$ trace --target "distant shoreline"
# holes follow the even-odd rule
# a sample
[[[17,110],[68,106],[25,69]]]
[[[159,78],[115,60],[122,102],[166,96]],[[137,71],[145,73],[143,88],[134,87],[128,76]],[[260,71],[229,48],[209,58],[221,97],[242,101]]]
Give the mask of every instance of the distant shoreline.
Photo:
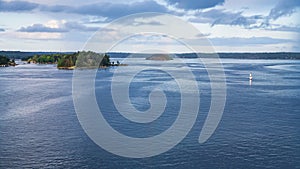
[[[242,52],[236,52],[230,53],[222,52],[220,53],[198,53],[198,55],[202,58],[209,58],[213,55],[218,55],[220,59],[221,58],[242,59],[273,59],[294,60],[300,60],[300,52],[260,52],[256,53]],[[20,59],[36,55],[45,54],[56,54],[54,53],[63,54],[69,54],[73,52],[36,52],[14,51],[0,51],[0,56],[5,56],[11,59]],[[113,58],[125,58],[132,54],[135,56],[141,56],[141,58],[145,56],[149,56],[149,54],[141,53],[137,53],[115,52],[110,52],[106,54],[108,54]],[[180,58],[197,58],[198,56],[194,53],[170,53],[170,55],[175,55]]]

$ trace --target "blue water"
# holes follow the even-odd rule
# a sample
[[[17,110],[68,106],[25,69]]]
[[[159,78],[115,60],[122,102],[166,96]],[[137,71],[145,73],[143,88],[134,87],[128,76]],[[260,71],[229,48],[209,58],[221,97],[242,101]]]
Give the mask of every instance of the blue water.
[[[201,64],[195,59],[185,59],[186,63],[196,76],[201,93],[200,97],[200,111],[195,124],[185,139],[171,150],[157,156],[139,159],[121,157],[110,153],[97,146],[87,135],[81,127],[76,115],[72,97],[72,71],[62,70],[57,70],[55,65],[20,65],[16,67],[0,68],[0,168],[300,168],[300,61],[286,60],[244,60],[226,59],[222,60],[226,76],[227,92],[226,104],[222,119],[217,129],[209,140],[202,144],[198,144],[198,137],[209,109],[210,99],[210,85],[207,73]],[[154,69],[141,72],[135,76],[130,86],[130,100],[137,110],[144,111],[149,108],[148,94],[156,86],[160,86],[168,82],[168,86],[162,86],[166,91],[168,102],[165,113],[155,122],[148,124],[135,124],[127,120],[117,113],[110,97],[110,86],[115,67],[103,70],[98,70],[96,78],[96,97],[106,119],[116,130],[129,136],[142,138],[156,135],[167,129],[174,121],[178,113],[180,93],[178,93],[178,86],[171,77],[163,72]],[[252,72],[254,78],[251,84],[248,79],[249,72]],[[135,64],[125,67],[130,70]]]

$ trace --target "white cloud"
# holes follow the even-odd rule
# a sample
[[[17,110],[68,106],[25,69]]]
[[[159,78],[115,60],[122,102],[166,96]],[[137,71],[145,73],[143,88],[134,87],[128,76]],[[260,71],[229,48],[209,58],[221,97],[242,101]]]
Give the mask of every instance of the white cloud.
[[[69,32],[73,30],[86,31],[95,31],[99,29],[98,27],[89,27],[77,22],[72,21],[68,22],[64,20],[51,20],[44,24],[33,24],[29,26],[25,27],[22,27],[17,31],[22,32],[43,32],[54,33],[58,33]]]

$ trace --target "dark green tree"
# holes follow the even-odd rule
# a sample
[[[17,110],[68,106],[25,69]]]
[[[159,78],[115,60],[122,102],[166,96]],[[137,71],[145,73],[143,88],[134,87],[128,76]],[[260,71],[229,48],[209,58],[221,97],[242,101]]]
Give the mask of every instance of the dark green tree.
[[[9,59],[8,58],[4,56],[0,56],[0,65],[8,65],[9,61]]]

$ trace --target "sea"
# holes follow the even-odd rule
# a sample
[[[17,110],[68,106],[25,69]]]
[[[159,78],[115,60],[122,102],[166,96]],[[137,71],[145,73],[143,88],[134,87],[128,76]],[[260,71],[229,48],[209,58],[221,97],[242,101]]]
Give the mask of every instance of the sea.
[[[222,88],[225,100],[222,112],[217,112],[222,117],[217,123],[217,127],[205,142],[199,142],[199,136],[209,115],[213,101],[219,101],[213,99],[212,90],[219,87],[211,85],[213,80],[209,72],[214,67],[209,67],[199,59],[184,59],[176,58],[171,61],[154,61],[142,59],[132,60],[124,60],[116,58],[111,59],[115,61],[127,62],[128,66],[111,67],[94,71],[92,75],[94,95],[89,96],[94,98],[102,115],[113,130],[129,138],[143,139],[160,135],[166,130],[171,129],[179,115],[183,103],[181,98],[187,96],[199,105],[187,105],[186,108],[198,106],[198,114],[191,121],[191,127],[179,141],[167,150],[163,149],[169,144],[164,144],[166,140],[161,140],[161,144],[151,144],[144,146],[144,150],[150,152],[154,149],[165,151],[145,157],[136,153],[134,158],[126,156],[127,142],[122,140],[118,142],[108,140],[105,145],[114,145],[121,150],[119,154],[100,144],[87,133],[78,115],[79,107],[75,104],[74,89],[74,70],[57,70],[56,65],[36,64],[26,64],[21,62],[17,67],[0,67],[0,168],[126,168],[130,169],[139,168],[194,168],[198,169],[229,168],[241,168],[245,169],[262,168],[300,168],[300,60],[224,59],[218,60],[225,76],[224,81],[226,88]],[[127,107],[118,105],[128,104],[139,113],[145,112],[155,105],[150,98],[154,91],[159,90],[162,97],[156,98],[160,102],[164,102],[165,106],[159,117],[150,122],[140,122],[132,121],[118,112]],[[114,90],[113,82],[118,86],[128,74],[128,90]],[[189,70],[191,77],[185,81],[180,81],[180,71]],[[188,86],[193,83],[197,84],[198,91],[192,91]],[[128,95],[129,102],[119,100]],[[178,133],[174,131],[172,137],[176,138]],[[253,79],[248,80],[251,72]],[[179,76],[171,74],[171,70]],[[117,71],[119,78],[115,77]],[[199,92],[198,96],[193,94]],[[108,136],[104,135],[99,138]]]

